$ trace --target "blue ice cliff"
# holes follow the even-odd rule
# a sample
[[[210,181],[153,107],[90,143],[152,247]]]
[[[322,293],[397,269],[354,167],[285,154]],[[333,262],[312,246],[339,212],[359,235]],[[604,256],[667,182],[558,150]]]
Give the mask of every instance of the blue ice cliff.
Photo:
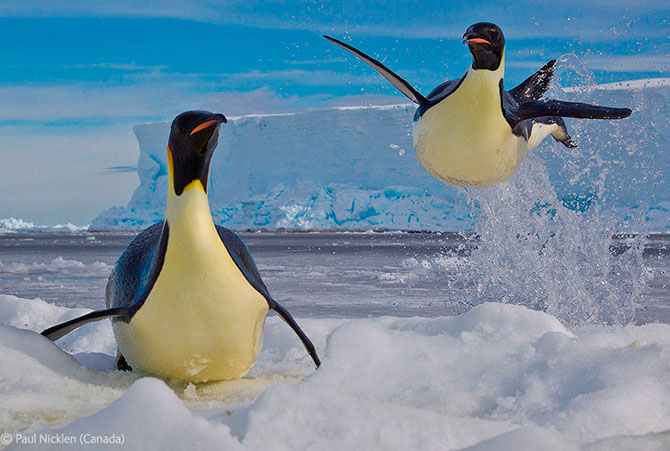
[[[344,107],[288,114],[249,115],[231,118],[221,129],[219,145],[212,162],[209,195],[215,222],[234,229],[347,230],[470,230],[479,211],[471,192],[445,185],[434,179],[420,166],[413,152],[411,129],[414,106],[403,104],[390,106]],[[574,210],[587,210],[596,206],[616,216],[619,229],[670,231],[670,190],[666,180],[670,175],[670,79],[649,79],[603,85],[580,89],[553,88],[549,97],[614,106],[629,106],[635,111],[624,121],[568,120],[568,127],[580,146],[570,150],[548,139],[534,151],[548,172],[551,186],[545,187],[556,192],[556,202]],[[169,121],[134,125],[140,151],[138,170],[140,184],[126,207],[113,207],[100,214],[91,225],[91,230],[140,229],[162,219],[165,206],[167,175],[166,147]],[[512,180],[525,175],[520,171]]]

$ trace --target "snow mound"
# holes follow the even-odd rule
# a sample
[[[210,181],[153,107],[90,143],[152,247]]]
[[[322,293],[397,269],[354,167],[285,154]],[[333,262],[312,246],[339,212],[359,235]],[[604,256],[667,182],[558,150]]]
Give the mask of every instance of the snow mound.
[[[97,371],[80,366],[77,360],[37,333],[8,326],[0,326],[0,403],[3,407],[0,411],[0,429],[4,431],[14,431],[22,429],[34,430],[49,426],[57,425],[97,411],[107,406],[111,401],[120,396],[137,376]]]
[[[234,450],[243,450],[242,445],[231,435],[227,426],[211,422],[192,414],[183,403],[164,382],[151,378],[143,378],[134,383],[122,396],[114,401],[106,408],[93,415],[76,421],[58,431],[66,436],[80,437],[84,440],[97,440],[97,437],[108,437],[112,440],[118,440],[122,446],[111,444],[109,448],[118,448],[126,450],[161,450],[172,449],[213,450],[217,449]],[[72,449],[71,445],[54,444],[40,449]],[[77,443],[84,449],[92,445]]]
[[[299,341],[277,317],[269,317],[265,342],[259,361],[249,376],[240,380],[187,386],[111,371],[99,371],[82,365],[35,332],[0,326],[0,377],[1,429],[26,435],[37,432],[75,436],[86,433],[96,436],[122,435],[128,449],[436,449],[457,450],[568,449],[662,449],[670,434],[670,381],[667,377],[670,358],[670,326],[659,324],[620,327],[590,326],[567,330],[555,317],[519,306],[487,302],[455,317],[432,318],[304,319],[300,321],[322,356],[323,366],[315,372]],[[38,319],[49,309],[39,302],[3,296],[1,313],[4,323],[17,322],[17,303],[24,302]]]
[[[23,299],[15,296],[0,294],[0,324],[27,329],[39,332],[49,327],[89,313],[91,309],[79,308],[68,308],[59,306],[37,299]],[[111,326],[108,322],[97,322],[86,325],[63,337],[58,343],[62,348],[71,353],[99,353],[115,355],[116,347]]]

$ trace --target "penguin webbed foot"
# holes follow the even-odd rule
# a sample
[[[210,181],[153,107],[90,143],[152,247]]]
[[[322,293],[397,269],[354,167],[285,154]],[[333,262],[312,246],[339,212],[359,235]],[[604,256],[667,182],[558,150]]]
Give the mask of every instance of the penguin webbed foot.
[[[558,142],[559,142],[568,148],[574,148],[578,147],[578,145],[569,135],[564,139],[559,139],[555,137],[551,136]]]
[[[551,135],[554,140],[561,143],[568,148],[575,148],[579,145],[573,140],[568,131],[564,120],[560,117],[555,117],[551,118],[548,118],[560,128],[551,134]]]
[[[576,148],[578,145],[572,138],[569,133],[565,121],[560,117],[553,116],[549,117],[544,117],[536,118],[532,120],[533,125],[537,123],[555,126],[550,134],[553,139],[568,148]]]
[[[128,364],[125,358],[122,354],[118,353],[116,361],[116,366],[118,371],[131,372],[133,371],[132,367]]]

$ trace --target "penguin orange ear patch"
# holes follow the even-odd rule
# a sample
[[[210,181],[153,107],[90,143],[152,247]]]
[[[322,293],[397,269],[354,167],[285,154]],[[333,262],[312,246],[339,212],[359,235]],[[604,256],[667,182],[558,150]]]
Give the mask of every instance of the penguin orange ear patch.
[[[192,135],[215,124],[218,122],[215,118],[214,120],[210,120],[203,123],[199,125],[191,131],[189,135]]]

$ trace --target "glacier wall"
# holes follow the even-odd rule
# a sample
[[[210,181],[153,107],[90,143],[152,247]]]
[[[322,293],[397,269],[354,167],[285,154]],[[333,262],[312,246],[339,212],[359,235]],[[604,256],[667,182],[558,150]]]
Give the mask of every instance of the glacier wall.
[[[215,222],[234,229],[451,230],[471,230],[478,213],[478,206],[468,191],[444,185],[427,174],[415,157],[412,144],[411,127],[415,106],[403,104],[390,106],[342,107],[300,113],[252,115],[231,118],[221,129],[219,144],[212,161],[209,192]],[[635,113],[625,121],[568,120],[568,127],[580,146],[575,149],[567,149],[549,139],[534,151],[546,167],[558,202],[577,210],[586,210],[596,203],[617,216],[620,229],[670,230],[670,194],[666,180],[670,175],[670,79],[653,79],[566,90],[553,87],[550,97],[616,106],[631,106]],[[134,128],[140,147],[138,167],[140,184],[126,207],[114,207],[100,214],[92,223],[91,229],[140,229],[162,219],[165,206],[167,175],[166,147],[170,122],[137,124]],[[514,177],[525,177],[523,169]]]

